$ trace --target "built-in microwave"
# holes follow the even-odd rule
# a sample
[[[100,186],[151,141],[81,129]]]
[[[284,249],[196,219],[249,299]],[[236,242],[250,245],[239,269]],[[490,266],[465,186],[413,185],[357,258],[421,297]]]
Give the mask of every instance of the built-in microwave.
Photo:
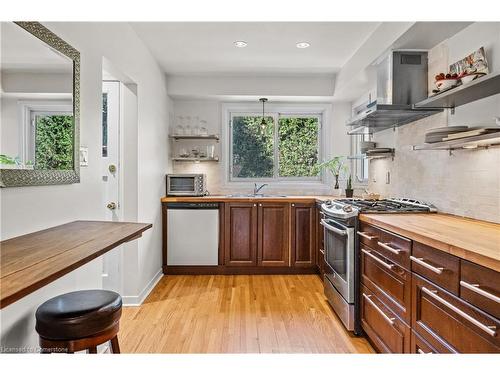
[[[206,195],[206,175],[202,174],[167,174],[166,176],[167,196],[201,196]]]

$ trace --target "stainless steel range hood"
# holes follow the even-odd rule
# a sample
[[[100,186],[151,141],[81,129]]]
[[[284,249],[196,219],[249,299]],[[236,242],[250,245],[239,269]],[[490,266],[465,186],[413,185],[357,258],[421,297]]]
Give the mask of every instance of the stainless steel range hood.
[[[377,99],[369,103],[351,118],[346,124],[353,128],[347,133],[352,134],[360,133],[360,128],[367,129],[374,132],[403,125],[434,114],[443,110],[440,109],[415,109],[412,105],[428,97],[428,74],[427,51],[391,51],[377,63],[377,86],[376,91]]]

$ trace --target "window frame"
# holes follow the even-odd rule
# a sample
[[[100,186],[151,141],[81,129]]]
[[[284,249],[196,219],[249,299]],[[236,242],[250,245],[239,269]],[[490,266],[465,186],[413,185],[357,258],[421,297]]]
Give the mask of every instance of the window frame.
[[[302,186],[309,185],[313,187],[326,186],[329,182],[326,181],[324,170],[320,172],[319,176],[309,177],[279,177],[279,134],[278,130],[280,117],[299,117],[304,116],[319,118],[318,134],[318,161],[323,161],[325,157],[324,139],[331,135],[324,125],[328,121],[331,107],[329,104],[320,104],[308,103],[296,104],[278,103],[266,104],[265,116],[273,117],[274,123],[274,156],[273,177],[254,178],[236,177],[232,177],[233,149],[233,135],[232,120],[234,116],[243,115],[262,116],[262,109],[261,105],[253,103],[222,103],[222,124],[223,128],[221,133],[222,155],[222,164],[225,186],[237,185],[241,186],[246,183],[249,186],[256,182],[260,182],[273,183],[273,185],[293,185],[298,183]]]
[[[359,157],[362,155],[360,151],[359,144],[360,141],[371,141],[373,136],[368,132],[363,134],[357,134],[352,137],[352,144],[351,146],[353,151],[352,154],[355,158],[352,162],[353,162],[355,175],[355,185],[360,186],[367,186],[369,181],[369,159]]]
[[[29,161],[35,162],[34,161],[36,150],[36,129],[35,122],[36,116],[43,115],[69,115],[74,116],[73,108],[73,104],[71,100],[62,100],[45,101],[26,101],[22,100],[18,101],[18,108],[19,114],[21,135],[19,138],[20,161],[25,164]]]

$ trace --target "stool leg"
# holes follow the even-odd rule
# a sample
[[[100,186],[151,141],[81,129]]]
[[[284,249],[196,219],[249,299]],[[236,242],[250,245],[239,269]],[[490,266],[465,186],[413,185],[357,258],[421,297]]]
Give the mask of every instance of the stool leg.
[[[88,348],[88,353],[91,354],[97,354],[97,347],[93,346],[95,347],[92,347]]]
[[[120,354],[120,348],[119,346],[118,337],[116,336],[111,339],[111,345],[112,353],[115,354]]]

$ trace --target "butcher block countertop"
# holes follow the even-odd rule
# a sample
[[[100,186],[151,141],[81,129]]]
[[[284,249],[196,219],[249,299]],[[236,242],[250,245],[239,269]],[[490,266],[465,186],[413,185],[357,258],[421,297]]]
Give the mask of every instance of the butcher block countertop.
[[[361,214],[359,220],[382,228],[424,244],[500,272],[500,224],[471,219],[445,214]]]
[[[3,308],[92,260],[123,243],[139,238],[145,230],[152,228],[151,224],[97,221],[77,221],[17,237],[0,242],[0,308]]]
[[[292,195],[286,196],[255,196],[257,197],[218,195],[214,195],[212,196],[186,197],[178,196],[172,196],[164,197],[161,199],[161,203],[181,202],[191,203],[198,202],[253,202],[257,200],[260,201],[267,201],[271,203],[280,202],[307,203],[312,203],[341,198],[342,197],[326,196],[296,196]]]

